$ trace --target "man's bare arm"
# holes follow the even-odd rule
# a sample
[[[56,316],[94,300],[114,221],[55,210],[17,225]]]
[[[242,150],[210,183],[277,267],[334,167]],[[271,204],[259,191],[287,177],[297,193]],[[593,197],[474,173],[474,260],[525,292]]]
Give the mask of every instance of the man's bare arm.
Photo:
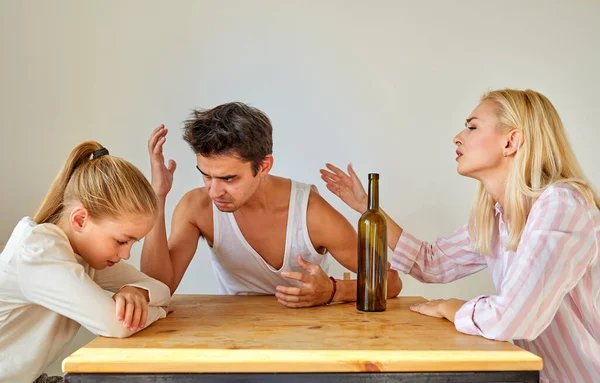
[[[352,272],[357,272],[357,255],[358,239],[357,234],[354,228],[343,215],[336,210],[326,201],[316,193],[311,193],[308,211],[307,222],[309,229],[310,235],[316,245],[325,247],[340,264]],[[357,284],[357,280],[343,281],[337,281],[338,289],[334,301],[356,301]],[[390,298],[397,296],[400,292],[402,288],[402,283],[397,272],[388,268],[388,285],[387,296]]]
[[[164,204],[153,228],[144,241],[141,260],[141,271],[148,275],[161,281],[169,287],[171,294],[175,292],[196,251],[199,238],[201,234],[199,229],[189,218],[190,212],[194,211],[194,194],[199,193],[195,190],[186,194],[178,204],[173,214],[170,237],[167,242],[164,208]]]
[[[311,241],[316,249],[323,247],[327,249],[338,262],[353,272],[357,272],[357,235],[351,224],[322,198],[316,192],[312,192],[309,198],[307,217],[307,224]],[[276,296],[280,303],[289,307],[308,307],[326,303],[331,295],[333,285],[329,277],[323,271],[320,266],[299,259],[299,263],[308,273],[290,272],[281,274],[285,277],[301,281],[303,287],[292,287],[278,286]],[[356,301],[357,285],[357,280],[338,280],[337,285],[337,290],[334,296],[333,302]],[[397,272],[388,269],[388,289],[387,296],[391,298],[398,295],[402,287],[402,283]]]

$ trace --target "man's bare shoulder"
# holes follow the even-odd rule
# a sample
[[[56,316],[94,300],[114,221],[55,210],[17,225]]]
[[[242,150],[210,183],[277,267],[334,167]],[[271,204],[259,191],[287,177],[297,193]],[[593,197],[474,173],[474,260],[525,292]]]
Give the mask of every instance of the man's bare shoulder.
[[[314,184],[310,184],[310,192],[308,202],[307,211],[315,214],[319,214],[324,213],[328,211],[330,213],[335,210],[320,194],[318,188]]]
[[[344,219],[342,215],[325,200],[319,193],[315,185],[311,185],[311,188],[308,200],[307,213],[307,221],[309,228],[325,227],[333,221],[336,221],[340,219]]]
[[[190,219],[190,221],[196,221],[205,217],[208,218],[209,215],[212,220],[212,202],[208,194],[206,187],[201,187],[188,191],[181,199],[177,206],[177,210],[181,211],[184,216],[194,217],[194,219]]]
[[[330,248],[331,243],[333,238],[339,238],[349,241],[348,243],[353,243],[356,234],[352,226],[348,220],[322,197],[314,185],[311,185],[311,189],[308,201],[307,212],[307,226],[311,239],[316,247],[323,247]]]
[[[311,189],[308,201],[307,212],[307,217],[310,226],[311,223],[319,227],[326,227],[332,223],[341,224],[349,223],[346,218],[327,201],[319,192],[315,185],[311,185]]]

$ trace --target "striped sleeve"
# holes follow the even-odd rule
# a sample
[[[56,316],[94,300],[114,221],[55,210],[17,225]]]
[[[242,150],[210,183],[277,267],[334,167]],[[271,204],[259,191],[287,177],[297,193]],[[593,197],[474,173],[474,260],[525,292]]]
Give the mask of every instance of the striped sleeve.
[[[537,200],[529,215],[527,223],[513,261],[508,267],[496,296],[480,296],[468,302],[455,314],[455,325],[458,331],[497,340],[533,340],[549,326],[566,294],[578,283],[595,257],[597,249],[594,224],[585,203],[573,190],[565,188],[558,188]]]
[[[449,237],[437,239],[434,244],[421,241],[405,231],[403,231],[395,248],[391,261],[392,268],[411,275],[418,280],[425,283],[447,283],[475,273],[487,267],[486,259],[480,254],[471,251],[468,229],[468,225],[464,225]]]

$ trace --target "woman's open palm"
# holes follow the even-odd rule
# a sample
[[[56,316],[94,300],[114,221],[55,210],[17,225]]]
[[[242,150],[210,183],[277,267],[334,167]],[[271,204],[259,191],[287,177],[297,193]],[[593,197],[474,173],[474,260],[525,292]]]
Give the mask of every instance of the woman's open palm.
[[[348,165],[348,174],[331,164],[327,163],[326,166],[327,169],[320,169],[321,177],[325,182],[328,189],[337,196],[349,206],[356,211],[362,214],[368,209],[368,196],[360,180],[354,171],[351,164]]]

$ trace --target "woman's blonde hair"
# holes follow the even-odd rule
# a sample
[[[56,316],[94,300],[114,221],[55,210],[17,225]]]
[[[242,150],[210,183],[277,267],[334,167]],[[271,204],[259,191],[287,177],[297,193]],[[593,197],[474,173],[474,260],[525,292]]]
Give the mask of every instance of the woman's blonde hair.
[[[600,208],[600,201],[588,183],[569,144],[560,117],[552,104],[543,94],[530,90],[503,89],[487,92],[481,98],[481,102],[492,102],[495,106],[498,119],[498,128],[504,134],[514,129],[521,130],[524,141],[515,154],[506,182],[503,211],[508,231],[507,250],[515,251],[520,241],[532,205],[548,186],[559,183],[569,184],[581,193],[586,200]],[[493,233],[497,229],[495,215],[495,202],[480,183],[476,198],[472,208],[469,223],[469,230],[475,250],[483,254],[491,254]]]
[[[34,221],[38,223],[58,223],[66,207],[73,203],[80,202],[88,211],[91,217],[95,219],[110,218],[114,219],[129,214],[153,215],[157,212],[158,200],[149,182],[137,168],[126,160],[106,154],[93,157],[93,153],[104,148],[96,141],[86,141],[76,146],[72,151],[67,159],[40,207],[34,217]]]

